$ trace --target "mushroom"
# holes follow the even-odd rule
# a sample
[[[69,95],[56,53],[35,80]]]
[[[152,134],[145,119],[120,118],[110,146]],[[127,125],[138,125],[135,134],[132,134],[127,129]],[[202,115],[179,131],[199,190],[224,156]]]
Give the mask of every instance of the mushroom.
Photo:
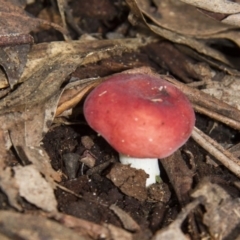
[[[164,158],[170,155],[185,143],[189,138],[195,123],[195,115],[192,107],[186,96],[178,89],[173,85],[155,74],[135,73],[130,71],[116,74],[108,78],[94,89],[87,97],[84,104],[84,113],[86,120],[91,128],[104,137],[107,142],[120,153],[120,162],[124,164],[131,164],[132,168],[143,169],[149,176],[145,185],[148,186],[156,182],[156,176],[160,175],[158,160],[160,158]]]

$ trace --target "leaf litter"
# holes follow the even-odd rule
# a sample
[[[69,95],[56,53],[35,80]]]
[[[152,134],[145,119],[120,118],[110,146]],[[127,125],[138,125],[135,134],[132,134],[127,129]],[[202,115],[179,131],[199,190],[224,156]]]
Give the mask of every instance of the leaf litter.
[[[0,236],[7,237],[14,235],[23,239],[39,238],[62,239],[197,239],[201,237],[217,239],[236,239],[239,235],[239,162],[237,152],[231,150],[237,142],[240,127],[239,118],[239,97],[237,93],[239,78],[239,55],[233,53],[239,50],[239,2],[217,1],[219,8],[213,8],[213,2],[205,1],[172,1],[168,0],[158,1],[127,0],[105,5],[106,9],[119,9],[121,17],[117,18],[114,11],[109,19],[104,14],[104,22],[100,13],[86,5],[86,14],[79,17],[68,13],[73,3],[78,6],[77,2],[58,1],[60,12],[64,27],[29,15],[23,8],[29,6],[16,1],[1,1],[0,57],[1,71],[0,78],[1,98],[0,102],[1,136],[0,186],[3,196],[7,196],[8,201],[2,199],[0,214]],[[82,102],[87,93],[104,80],[106,76],[126,70],[141,72],[156,72],[182,90],[190,99],[197,114],[197,122],[191,138],[181,150],[160,162],[163,169],[162,183],[158,183],[149,189],[143,188],[146,176],[130,167],[122,166],[117,161],[117,155],[106,142],[89,129],[82,117]],[[64,35],[65,41],[56,41],[41,43],[34,43],[34,38],[42,26],[53,27]],[[86,27],[93,20],[99,34],[91,34]],[[125,37],[120,39],[104,39],[104,36],[114,36],[113,31]],[[66,161],[71,161],[73,153],[78,165],[71,164],[67,166]],[[206,160],[209,156],[214,159],[216,165],[209,165]],[[83,32],[87,33],[76,41],[76,35]],[[91,145],[85,143],[82,137],[91,139]],[[219,135],[223,137],[219,143],[215,140]],[[75,28],[68,28],[69,21]],[[134,187],[135,181],[139,184],[138,188]],[[113,26],[114,15],[117,25]],[[173,64],[172,56],[176,56]],[[174,75],[175,79],[167,74]]]

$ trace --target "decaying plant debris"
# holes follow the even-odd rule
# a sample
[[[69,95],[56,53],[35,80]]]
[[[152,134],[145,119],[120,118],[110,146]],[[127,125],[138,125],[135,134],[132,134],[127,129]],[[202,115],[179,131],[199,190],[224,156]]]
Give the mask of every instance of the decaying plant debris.
[[[238,93],[240,77],[240,1],[215,0],[211,1],[179,0],[94,0],[82,1],[72,0],[44,1],[0,0],[0,116],[1,120],[0,137],[0,239],[155,239],[238,239],[240,235],[240,198],[239,194],[240,182],[239,142],[240,120],[240,97]],[[162,182],[154,184],[150,188],[145,188],[146,176],[144,172],[120,164],[115,151],[99,136],[87,126],[82,114],[82,104],[87,94],[108,76],[123,71],[155,72],[184,92],[190,100],[197,114],[196,126],[189,141],[179,150],[171,156],[161,160]],[[139,183],[135,188],[134,182]]]

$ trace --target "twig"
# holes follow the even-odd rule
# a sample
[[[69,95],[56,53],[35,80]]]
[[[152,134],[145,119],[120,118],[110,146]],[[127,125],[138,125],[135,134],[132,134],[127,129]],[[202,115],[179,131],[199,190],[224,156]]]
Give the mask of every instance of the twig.
[[[219,161],[228,169],[239,177],[240,177],[240,160],[227,150],[225,149],[219,144],[211,138],[202,132],[202,131],[195,127],[192,133],[192,138],[201,146],[206,150]]]
[[[229,126],[237,130],[240,130],[240,122],[232,119],[228,117],[224,116],[221,114],[216,113],[207,109],[207,108],[202,107],[196,104],[193,104],[194,109],[198,112],[212,118]]]
[[[239,123],[240,115],[240,111],[234,107],[216,98],[197,89],[192,88],[176,80],[172,77],[166,76],[162,76],[163,78],[172,83],[182,91],[183,93],[187,95],[190,100],[198,109],[195,110],[199,110],[201,107],[201,111],[205,114],[208,110],[208,112],[213,112],[211,116],[213,118],[224,123],[226,123],[223,121],[227,121],[227,123],[232,122],[230,121],[234,119],[235,123],[231,125],[235,128],[239,129],[240,121]],[[223,117],[218,117],[221,115]],[[203,111],[204,108],[204,113]]]

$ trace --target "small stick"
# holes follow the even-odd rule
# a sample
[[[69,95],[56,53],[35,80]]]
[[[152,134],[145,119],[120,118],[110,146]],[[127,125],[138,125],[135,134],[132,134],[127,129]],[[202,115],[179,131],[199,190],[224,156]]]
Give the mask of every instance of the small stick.
[[[219,144],[207,135],[202,132],[202,131],[195,127],[192,133],[192,138],[202,147],[206,150],[219,161],[228,169],[232,172],[239,177],[240,177],[240,161],[238,158],[234,157],[234,155],[224,148]]]
[[[212,118],[229,126],[237,130],[240,130],[240,122],[230,118],[218,113],[211,111],[210,111],[206,108],[200,106],[196,104],[192,104],[195,110],[200,113]]]

